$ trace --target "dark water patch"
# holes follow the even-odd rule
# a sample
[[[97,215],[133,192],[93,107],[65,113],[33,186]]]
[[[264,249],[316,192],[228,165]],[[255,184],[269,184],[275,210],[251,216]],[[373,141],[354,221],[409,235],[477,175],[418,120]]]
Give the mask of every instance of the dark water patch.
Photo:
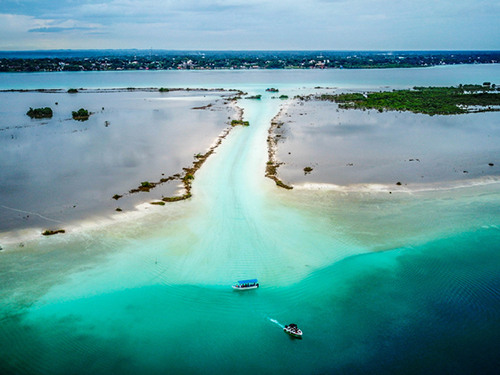
[[[328,292],[323,285],[311,296],[311,300],[331,300],[323,304],[316,303],[318,318],[330,316],[329,329],[333,342],[340,343],[339,361],[332,360],[330,366],[325,366],[323,371],[334,373],[362,374],[431,373],[453,373],[460,374],[481,373],[494,374],[500,362],[496,353],[500,321],[500,277],[497,270],[500,263],[499,233],[495,228],[465,233],[414,248],[404,248],[396,251],[358,256],[342,261],[308,281],[313,284],[325,278],[325,274],[332,272],[335,287]]]

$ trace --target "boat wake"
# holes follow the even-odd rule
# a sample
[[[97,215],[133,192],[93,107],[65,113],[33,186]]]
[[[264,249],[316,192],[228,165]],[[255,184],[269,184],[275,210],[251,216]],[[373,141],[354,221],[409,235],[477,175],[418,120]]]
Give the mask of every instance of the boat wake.
[[[284,329],[284,325],[283,325],[276,320],[269,317],[266,318],[268,319],[272,322],[276,324],[282,328]]]

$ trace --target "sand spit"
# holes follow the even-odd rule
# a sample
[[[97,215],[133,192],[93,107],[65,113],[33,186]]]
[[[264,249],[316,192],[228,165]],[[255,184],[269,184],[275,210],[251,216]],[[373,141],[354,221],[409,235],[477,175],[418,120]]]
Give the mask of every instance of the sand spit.
[[[277,136],[273,136],[275,132],[275,130],[280,128],[284,124],[278,120],[284,111],[289,106],[284,106],[278,113],[271,121],[271,125],[268,131],[268,136],[267,140],[268,148],[268,159],[266,167],[266,171],[265,176],[275,181],[276,185],[289,190],[293,189],[293,187],[282,182],[278,177],[278,169],[281,164],[283,164],[276,159],[277,145],[278,141]]]
[[[177,180],[181,182],[180,189],[178,190],[176,195],[162,198],[162,202],[174,202],[189,199],[192,195],[191,190],[192,186],[192,182],[196,173],[201,167],[210,155],[212,155],[226,137],[227,137],[234,126],[229,126],[218,136],[204,154],[199,153],[195,155],[195,159],[191,167],[184,167],[182,174],[178,173],[168,177],[163,177],[157,182],[142,182],[140,186],[137,188],[129,190],[128,194],[133,194],[141,192],[148,192],[157,186],[170,181]],[[243,123],[243,109],[237,106],[234,101],[233,101],[223,103],[232,107],[236,111],[236,116],[237,121]],[[204,110],[212,108],[212,104],[206,106],[192,109],[202,109]],[[117,200],[123,197],[125,195],[116,195],[111,198]],[[162,205],[155,201],[150,204]]]

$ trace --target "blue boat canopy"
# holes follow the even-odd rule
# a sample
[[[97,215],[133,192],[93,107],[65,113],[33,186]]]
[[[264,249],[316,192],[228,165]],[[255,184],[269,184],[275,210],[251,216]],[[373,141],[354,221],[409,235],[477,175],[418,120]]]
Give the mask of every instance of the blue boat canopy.
[[[256,279],[251,279],[247,280],[242,280],[238,281],[238,284],[245,284],[256,283],[259,281]]]

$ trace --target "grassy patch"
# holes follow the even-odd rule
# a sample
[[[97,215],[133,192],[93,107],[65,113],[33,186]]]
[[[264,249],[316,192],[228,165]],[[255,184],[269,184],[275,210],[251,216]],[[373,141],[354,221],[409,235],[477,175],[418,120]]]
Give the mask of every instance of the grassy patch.
[[[237,125],[246,126],[250,126],[249,121],[246,121],[233,119],[231,122],[231,126],[239,126]]]
[[[155,202],[150,202],[151,205],[159,205],[164,206],[165,204],[165,202],[163,201],[153,201]]]

